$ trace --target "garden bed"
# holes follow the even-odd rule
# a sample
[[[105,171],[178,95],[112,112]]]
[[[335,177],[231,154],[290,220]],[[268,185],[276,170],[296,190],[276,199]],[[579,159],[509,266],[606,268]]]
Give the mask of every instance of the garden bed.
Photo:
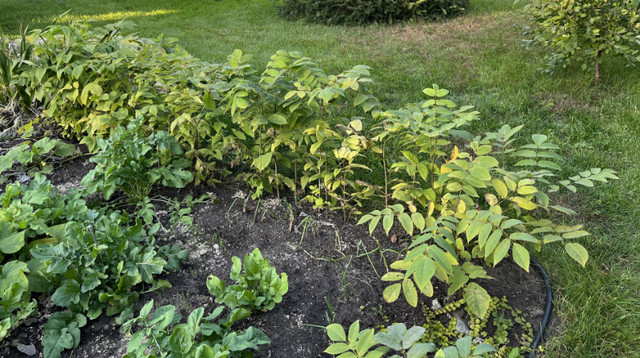
[[[194,224],[191,228],[181,225],[158,235],[159,244],[176,243],[191,252],[177,272],[160,277],[169,281],[174,287],[141,296],[134,312],[151,299],[155,299],[156,307],[171,303],[186,318],[193,309],[204,306],[206,315],[218,306],[206,286],[207,277],[213,274],[227,281],[232,256],[242,257],[257,247],[279,272],[289,275],[289,291],[273,310],[246,318],[236,324],[241,328],[253,326],[264,331],[273,343],[263,347],[256,357],[318,357],[329,356],[322,353],[330,343],[324,331],[318,327],[337,322],[347,327],[357,319],[363,328],[377,328],[401,322],[409,326],[424,324],[425,320],[421,303],[415,309],[402,300],[390,304],[383,301],[382,292],[387,284],[379,279],[387,271],[381,253],[382,251],[388,264],[398,259],[397,253],[408,247],[409,241],[401,236],[402,230],[393,230],[400,238],[394,243],[379,229],[370,237],[365,225],[356,226],[354,220],[344,224],[341,216],[316,211],[306,206],[287,205],[294,199],[280,200],[271,196],[259,202],[247,198],[245,187],[230,184],[214,187],[191,186],[185,189],[157,189],[150,194],[181,198],[190,195],[197,197],[207,193],[213,200],[193,206]],[[536,331],[541,321],[545,300],[545,286],[536,270],[526,273],[510,260],[505,260],[501,265],[487,271],[495,280],[480,280],[491,296],[506,297],[511,306],[522,311]],[[102,358],[124,356],[129,338],[119,333],[113,319],[103,315],[83,328],[80,346],[73,351],[64,351],[63,356]],[[54,307],[47,295],[38,296],[39,314],[27,320],[4,341],[0,353],[4,357],[25,357],[12,344],[35,344],[38,356],[42,356],[42,327]],[[79,186],[80,181],[93,165],[85,158],[79,158],[57,167],[50,176],[53,183],[62,190]],[[446,285],[435,282],[434,297],[442,305],[454,299],[446,296]],[[522,332],[516,329],[508,338],[516,345]],[[169,227],[169,215],[158,207],[164,225]],[[421,302],[428,308],[432,301],[422,295]]]

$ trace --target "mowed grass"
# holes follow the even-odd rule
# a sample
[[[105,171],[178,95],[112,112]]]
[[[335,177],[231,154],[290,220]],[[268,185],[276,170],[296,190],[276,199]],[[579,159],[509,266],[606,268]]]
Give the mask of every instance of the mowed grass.
[[[20,22],[34,29],[54,22],[75,19],[96,19],[99,24],[129,18],[138,24],[137,31],[143,36],[154,37],[160,34],[178,38],[181,45],[194,55],[212,62],[222,62],[236,47],[253,55],[253,64],[263,69],[271,55],[280,49],[301,51],[329,72],[339,72],[357,64],[371,65],[375,84],[372,89],[387,109],[421,99],[421,90],[434,83],[451,90],[452,96],[459,104],[474,104],[484,118],[473,126],[475,130],[496,130],[506,123],[512,126],[525,124],[522,137],[535,133],[545,133],[561,146],[567,175],[589,167],[610,167],[618,172],[620,181],[581,191],[577,196],[563,195],[557,199],[581,214],[575,218],[557,216],[557,220],[583,224],[594,235],[581,241],[591,253],[587,268],[580,267],[556,246],[545,247],[537,256],[551,276],[556,292],[554,326],[542,357],[640,357],[640,218],[640,68],[626,66],[617,59],[607,59],[603,67],[603,83],[598,88],[593,85],[593,74],[574,67],[560,70],[553,76],[542,73],[544,50],[522,48],[522,33],[528,24],[526,16],[509,0],[472,0],[472,7],[466,16],[444,22],[428,24],[379,25],[367,27],[328,27],[284,20],[278,17],[271,0],[169,1],[84,0],[80,1],[32,0],[28,1],[4,0],[0,5],[0,30],[16,36]],[[68,10],[68,14],[60,19],[56,16]]]

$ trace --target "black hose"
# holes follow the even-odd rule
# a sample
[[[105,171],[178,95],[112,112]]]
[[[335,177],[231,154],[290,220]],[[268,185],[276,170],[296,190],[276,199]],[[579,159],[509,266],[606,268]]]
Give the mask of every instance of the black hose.
[[[553,308],[553,294],[549,278],[546,272],[539,262],[538,262],[531,256],[531,262],[535,268],[539,271],[545,283],[547,294],[547,298],[544,315],[539,329],[535,337],[531,346],[531,350],[529,358],[534,358],[537,347],[539,346],[543,338],[546,329],[550,321],[551,315]]]

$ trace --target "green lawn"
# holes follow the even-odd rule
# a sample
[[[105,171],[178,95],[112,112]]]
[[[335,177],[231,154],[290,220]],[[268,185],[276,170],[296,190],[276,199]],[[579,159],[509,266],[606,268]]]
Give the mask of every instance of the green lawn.
[[[236,47],[254,55],[253,63],[262,68],[278,49],[299,50],[330,72],[339,72],[359,63],[373,67],[374,93],[388,109],[421,98],[421,89],[434,83],[451,90],[458,104],[474,104],[484,119],[474,125],[479,130],[495,130],[504,124],[526,124],[524,134],[545,133],[562,147],[568,174],[588,167],[610,167],[618,172],[621,180],[581,193],[576,199],[560,198],[564,204],[581,213],[576,220],[586,226],[594,235],[583,241],[591,256],[585,270],[555,247],[547,247],[538,257],[549,272],[556,290],[556,314],[553,334],[545,349],[545,357],[640,357],[640,235],[636,230],[640,225],[640,140],[640,68],[628,67],[614,59],[603,64],[603,84],[597,88],[592,83],[593,74],[569,68],[550,76],[541,72],[543,51],[523,49],[521,35],[527,25],[526,16],[513,6],[513,0],[473,0],[468,16],[441,23],[361,27],[329,27],[282,20],[277,16],[271,0],[170,1],[64,0],[61,6],[57,0],[3,0],[0,6],[0,30],[15,36],[21,23],[40,28],[55,21],[78,19],[96,19],[104,23],[129,18],[138,24],[137,29],[142,36],[154,37],[162,33],[180,39],[180,43],[194,55],[213,62],[222,62]],[[56,16],[68,10],[63,19]]]

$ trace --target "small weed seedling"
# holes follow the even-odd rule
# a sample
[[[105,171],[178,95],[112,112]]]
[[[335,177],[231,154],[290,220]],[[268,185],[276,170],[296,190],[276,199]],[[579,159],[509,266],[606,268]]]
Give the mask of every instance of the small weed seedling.
[[[336,315],[334,307],[327,298],[328,297],[324,296],[324,300],[327,306],[327,311],[325,311],[325,317],[328,325],[335,323],[336,323]]]

